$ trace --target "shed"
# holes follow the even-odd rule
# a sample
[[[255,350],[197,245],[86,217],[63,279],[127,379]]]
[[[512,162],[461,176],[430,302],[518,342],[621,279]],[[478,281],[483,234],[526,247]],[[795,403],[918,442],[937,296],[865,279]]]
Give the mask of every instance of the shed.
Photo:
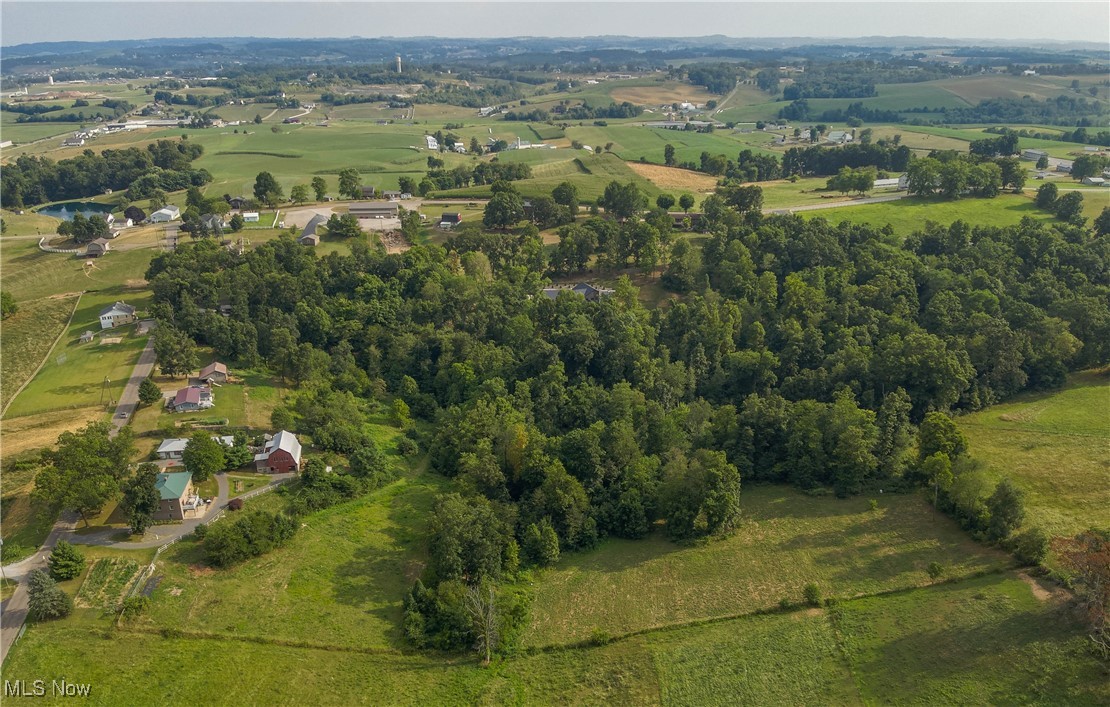
[[[228,370],[226,365],[218,361],[214,361],[200,370],[199,377],[200,380],[206,382],[226,383],[228,379]]]
[[[86,255],[89,257],[98,257],[107,253],[110,249],[110,243],[108,239],[103,238],[99,238],[88,243],[86,250]]]

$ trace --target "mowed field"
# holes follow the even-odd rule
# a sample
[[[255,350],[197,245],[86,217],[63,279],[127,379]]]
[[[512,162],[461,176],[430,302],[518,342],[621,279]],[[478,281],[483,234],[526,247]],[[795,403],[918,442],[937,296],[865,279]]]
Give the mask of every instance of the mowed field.
[[[49,353],[56,335],[64,327],[78,300],[77,296],[54,296],[18,303],[19,310],[4,321],[0,338],[0,409],[5,408],[23,384],[28,380]]]
[[[983,463],[992,479],[1008,476],[1026,492],[1027,527],[1038,525],[1053,535],[1071,535],[1089,527],[1110,527],[1110,380],[1105,371],[1074,374],[1064,389],[1056,392],[1026,395],[980,412],[958,418],[957,422],[968,438],[972,455]]]

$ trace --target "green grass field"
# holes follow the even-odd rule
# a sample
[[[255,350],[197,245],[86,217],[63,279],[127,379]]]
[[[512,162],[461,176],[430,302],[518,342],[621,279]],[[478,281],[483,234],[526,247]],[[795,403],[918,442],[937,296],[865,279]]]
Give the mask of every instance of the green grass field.
[[[15,417],[68,408],[77,408],[101,404],[103,381],[108,378],[112,394],[117,400],[147,339],[134,335],[134,325],[118,328],[102,334],[98,318],[99,310],[120,299],[143,309],[149,300],[149,292],[113,289],[87,294],[82,297],[68,329],[49,356],[41,371],[10,406],[6,416]],[[98,336],[90,343],[81,344],[78,337],[86,330],[93,330]],[[102,343],[107,336],[123,338],[119,343]]]
[[[4,321],[2,327],[3,334],[0,338],[0,409],[7,405],[23,383],[27,381],[50,351],[56,337],[62,330],[78,302],[78,297],[57,297],[19,302],[19,311]]]
[[[946,225],[959,219],[973,225],[1003,227],[1017,224],[1026,216],[1048,223],[1055,221],[1055,217],[1037,208],[1029,195],[1004,194],[992,199],[964,199],[949,201],[932,198],[910,197],[895,201],[798,212],[800,216],[807,219],[822,218],[834,224],[844,221],[867,224],[879,227],[890,224],[898,236],[903,237],[922,229],[927,220]]]
[[[844,500],[810,497],[781,487],[756,487],[744,490],[741,502],[745,521],[735,536],[700,547],[682,547],[657,536],[639,541],[609,540],[593,551],[570,555],[544,575],[536,591],[527,645],[550,645],[585,639],[595,627],[615,635],[684,621],[737,614],[775,607],[780,600],[801,601],[804,584],[816,581],[827,595],[846,597],[929,583],[925,569],[934,560],[948,567],[954,577],[1005,565],[1006,556],[973,543],[953,522],[937,514],[918,496],[883,495],[878,512],[869,511],[867,498]]]
[[[1027,526],[1039,525],[1053,535],[1071,535],[1091,526],[1110,527],[1110,427],[1107,423],[1107,412],[1110,408],[1110,379],[1103,373],[1086,372],[1073,375],[1063,390],[1050,393],[1024,395],[1016,399],[958,419],[958,423],[968,438],[973,457],[982,461],[992,479],[1008,476],[1026,492]]]

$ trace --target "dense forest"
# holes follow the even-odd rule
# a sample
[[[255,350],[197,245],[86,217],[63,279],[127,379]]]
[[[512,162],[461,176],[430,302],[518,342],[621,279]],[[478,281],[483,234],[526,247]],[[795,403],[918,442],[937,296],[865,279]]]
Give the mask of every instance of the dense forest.
[[[47,158],[23,155],[5,167],[0,192],[0,202],[6,208],[18,208],[60,200],[85,198],[102,194],[108,189],[117,190],[129,189],[132,185],[141,186],[140,192],[129,198],[147,198],[154,190],[171,191],[207,184],[213,177],[205,170],[193,170],[190,163],[203,153],[203,146],[183,140],[159,140],[144,148],[107,149],[98,154],[89,149],[76,157],[55,162]]]
[[[738,519],[741,483],[774,482],[851,496],[877,483],[889,488],[925,484],[972,529],[994,533],[987,497],[950,498],[947,489],[967,464],[966,445],[946,415],[978,409],[1025,390],[1061,386],[1068,370],[1110,361],[1110,290],[1107,240],[1078,225],[1047,225],[1028,219],[1010,228],[928,225],[901,243],[888,229],[761,214],[746,192],[704,210],[709,239],[700,250],[666,232],[669,220],[650,213],[646,221],[618,213],[618,189],[604,200],[613,213],[563,228],[563,238],[586,239],[585,254],[600,253],[600,267],[619,273],[633,262],[656,269],[644,248],[662,253],[662,283],[682,298],[657,310],[643,307],[628,279],[621,279],[613,295],[592,303],[570,292],[544,297],[546,258],[535,228],[460,235],[445,246],[419,246],[395,255],[355,242],[351,254],[319,256],[285,237],[238,256],[205,239],[156,257],[147,274],[154,292],[153,311],[166,327],[215,348],[218,357],[251,366],[266,361],[300,388],[274,415],[274,423],[306,435],[318,449],[354,456],[366,442],[364,410],[371,400],[391,401],[397,420],[415,419],[407,444],[428,449],[433,469],[455,480],[453,492],[440,497],[432,517],[430,569],[406,600],[406,634],[418,645],[458,647],[473,637],[453,622],[468,585],[510,574],[522,563],[547,564],[562,551],[588,547],[604,536],[642,537],[657,520],[678,540],[726,532]],[[231,305],[230,318],[213,313],[221,303]]]

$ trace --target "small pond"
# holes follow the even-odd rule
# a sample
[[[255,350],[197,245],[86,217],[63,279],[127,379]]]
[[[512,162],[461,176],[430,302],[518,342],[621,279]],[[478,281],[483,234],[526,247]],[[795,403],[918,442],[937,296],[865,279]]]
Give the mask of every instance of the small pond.
[[[66,202],[64,203],[56,204],[37,210],[39,214],[65,220],[72,220],[76,213],[81,213],[84,217],[89,217],[95,214],[111,213],[115,208],[111,205],[92,202]]]

